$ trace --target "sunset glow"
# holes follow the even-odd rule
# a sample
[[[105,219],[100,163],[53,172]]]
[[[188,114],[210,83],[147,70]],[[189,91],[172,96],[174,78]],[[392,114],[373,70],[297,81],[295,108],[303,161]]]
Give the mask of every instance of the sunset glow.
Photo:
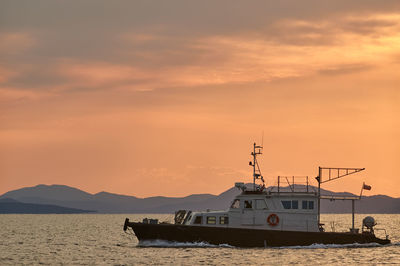
[[[276,175],[306,175],[314,180],[319,166],[344,167],[365,167],[367,171],[327,185],[326,189],[359,193],[363,181],[373,187],[369,194],[384,194],[400,198],[400,2],[393,1],[287,1],[283,4],[272,1],[164,1],[130,1],[114,5],[115,1],[45,1],[2,1],[0,8],[0,194],[13,189],[40,184],[65,184],[93,193],[104,191],[141,197],[154,196],[183,196],[195,193],[218,194],[231,187],[236,181],[251,182],[251,170],[248,166],[252,142],[260,142],[264,131],[264,151],[260,165],[268,186],[274,184]]]

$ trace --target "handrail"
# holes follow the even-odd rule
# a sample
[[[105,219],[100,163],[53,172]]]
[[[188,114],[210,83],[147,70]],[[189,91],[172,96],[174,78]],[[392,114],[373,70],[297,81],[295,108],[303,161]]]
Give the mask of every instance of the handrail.
[[[303,193],[310,193],[310,187],[312,188],[312,186],[310,185],[308,176],[278,176],[277,179],[277,186],[271,186],[271,187],[269,192],[288,193],[302,192]],[[282,186],[282,183],[287,183],[288,186]],[[316,189],[312,189],[315,191],[312,192],[316,193]]]
[[[389,235],[387,235],[386,229],[382,228],[374,228],[374,231],[384,231],[386,239],[386,241],[389,237]]]

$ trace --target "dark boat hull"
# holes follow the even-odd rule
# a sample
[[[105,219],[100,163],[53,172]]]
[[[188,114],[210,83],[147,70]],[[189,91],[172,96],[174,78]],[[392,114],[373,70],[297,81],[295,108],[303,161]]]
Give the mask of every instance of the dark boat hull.
[[[139,241],[148,240],[163,240],[177,242],[205,242],[216,245],[225,244],[238,247],[257,247],[298,246],[306,246],[314,244],[352,244],[356,243],[363,244],[368,243],[389,244],[390,240],[376,238],[374,234],[366,233],[350,233],[328,232],[309,232],[289,231],[267,230],[220,227],[197,226],[168,224],[150,224],[129,222],[127,219],[123,228],[131,227],[135,233]]]

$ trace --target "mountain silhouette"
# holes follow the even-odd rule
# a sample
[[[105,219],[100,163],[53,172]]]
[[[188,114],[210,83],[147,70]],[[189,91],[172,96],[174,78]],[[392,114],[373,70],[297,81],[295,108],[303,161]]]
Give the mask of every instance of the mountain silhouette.
[[[4,199],[13,199],[20,203],[49,205],[80,210],[92,210],[98,213],[172,213],[177,210],[181,209],[200,210],[223,210],[228,208],[234,197],[241,192],[235,187],[230,188],[219,195],[205,194],[195,194],[184,197],[164,197],[160,196],[144,198],[115,194],[107,192],[100,192],[95,194],[91,194],[73,187],[62,185],[39,185],[32,187],[27,187],[7,192],[0,197],[4,205]],[[400,198],[394,198],[382,195],[377,195],[373,196],[363,196],[362,201],[356,201],[356,213],[400,213]],[[332,201],[328,200],[321,200],[321,213],[351,213],[351,202],[339,200]],[[325,195],[344,196],[357,196],[347,192],[334,192],[321,189],[321,194]],[[311,191],[317,191],[317,188],[310,186]],[[295,189],[304,189],[304,187],[296,186]],[[290,187],[280,189],[288,191]],[[267,189],[276,189],[274,186]]]
[[[5,214],[18,214],[22,213],[27,214],[68,214],[87,213],[94,212],[96,211],[85,210],[73,208],[68,208],[54,205],[46,204],[23,203],[11,198],[0,198],[0,213]]]

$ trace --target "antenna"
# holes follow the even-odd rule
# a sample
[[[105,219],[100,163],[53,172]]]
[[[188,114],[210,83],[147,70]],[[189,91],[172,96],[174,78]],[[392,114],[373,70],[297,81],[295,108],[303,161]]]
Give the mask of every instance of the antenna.
[[[315,179],[317,180],[318,184],[318,226],[321,226],[320,221],[320,209],[321,189],[321,184],[324,183],[328,182],[353,174],[363,171],[366,168],[345,168],[325,167],[319,167],[319,171],[318,175]],[[354,228],[354,217],[353,219],[353,230]],[[354,216],[354,206],[353,208],[353,218]],[[354,199],[353,201],[353,207],[354,205]],[[364,183],[363,186],[364,188]]]
[[[262,138],[261,147],[263,147],[263,142],[264,134],[264,130],[262,130]]]
[[[263,147],[258,145],[254,142],[253,145],[253,152],[251,152],[252,158],[253,156],[253,161],[250,161],[249,164],[253,169],[253,186],[254,192],[256,189],[256,179],[261,179],[262,183],[263,183],[263,187],[265,187],[265,184],[263,176],[262,176],[260,168],[256,156],[262,154]]]
[[[320,184],[332,181],[336,179],[359,172],[365,170],[365,168],[344,168],[324,167],[319,167],[319,174],[317,178],[316,176],[316,179]]]

